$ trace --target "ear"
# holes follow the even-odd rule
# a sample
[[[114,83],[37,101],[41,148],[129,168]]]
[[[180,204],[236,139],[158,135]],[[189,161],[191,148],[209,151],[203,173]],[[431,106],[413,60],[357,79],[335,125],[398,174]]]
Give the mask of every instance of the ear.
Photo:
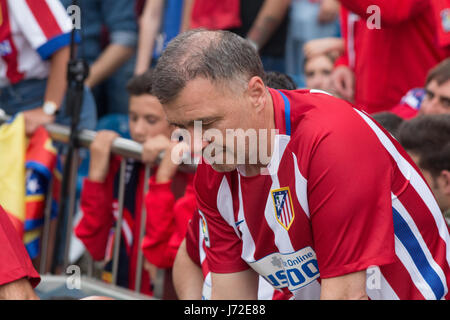
[[[442,170],[439,177],[441,179],[442,183],[443,191],[446,195],[450,196],[450,171],[448,170]]]
[[[264,107],[266,104],[266,96],[267,90],[265,85],[263,81],[260,77],[256,76],[255,76],[250,79],[250,80],[248,84],[248,88],[247,93],[250,100],[252,104],[256,109],[260,110],[264,109]]]

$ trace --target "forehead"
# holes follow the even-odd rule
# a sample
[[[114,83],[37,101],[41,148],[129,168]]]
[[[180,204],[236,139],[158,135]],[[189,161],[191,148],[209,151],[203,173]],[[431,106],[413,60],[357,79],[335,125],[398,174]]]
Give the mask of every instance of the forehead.
[[[142,115],[150,114],[155,115],[163,115],[164,111],[162,106],[158,99],[154,96],[149,94],[144,94],[137,96],[130,96],[129,105],[129,112]]]
[[[201,120],[218,116],[223,114],[226,108],[227,104],[233,100],[233,96],[229,94],[231,89],[227,89],[226,84],[221,85],[204,78],[197,78],[188,82],[186,86],[180,92],[175,100],[163,105],[168,121],[173,124],[186,126],[197,120]]]
[[[427,84],[426,88],[429,90],[438,90],[443,94],[450,96],[450,80],[445,82],[440,85],[438,83],[436,80],[432,80]]]

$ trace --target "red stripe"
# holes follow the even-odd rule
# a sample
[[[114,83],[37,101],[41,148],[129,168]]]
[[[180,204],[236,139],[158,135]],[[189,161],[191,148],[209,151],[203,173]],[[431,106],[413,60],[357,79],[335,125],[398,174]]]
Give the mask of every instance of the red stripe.
[[[395,262],[391,264],[380,266],[380,270],[387,281],[399,298],[401,300],[423,300],[424,298],[420,292],[415,285],[407,285],[412,284],[412,280],[408,272],[396,255]]]
[[[8,9],[7,0],[1,0],[1,9],[3,16],[3,23],[0,27],[0,39],[2,42],[8,42],[11,49],[10,53],[2,57],[6,64],[6,75],[12,85],[19,82],[25,77],[23,73],[19,72],[18,65],[18,51],[13,40]]]
[[[58,23],[52,11],[46,2],[47,1],[25,0],[28,6],[40,27],[47,39],[50,39],[63,33],[63,32]]]

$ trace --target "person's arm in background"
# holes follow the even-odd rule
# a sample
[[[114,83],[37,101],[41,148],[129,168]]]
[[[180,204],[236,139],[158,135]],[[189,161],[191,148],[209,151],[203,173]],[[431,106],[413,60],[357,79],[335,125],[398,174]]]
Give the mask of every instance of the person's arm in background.
[[[75,234],[84,244],[94,260],[98,261],[104,259],[109,233],[114,221],[112,209],[114,179],[119,165],[118,161],[111,161],[110,149],[113,141],[119,134],[107,130],[98,132],[96,137],[90,147],[90,161],[88,177],[84,180],[83,187],[81,194],[81,207],[83,215],[75,230]]]
[[[70,47],[66,46],[53,53],[50,59],[50,67],[44,99],[44,103],[49,102],[54,103],[55,107],[59,109],[66,93],[67,83],[67,66],[70,55]],[[23,112],[26,126],[26,134],[31,135],[39,126],[51,123],[55,120],[55,115],[46,114],[42,108],[38,108]]]
[[[135,70],[135,74],[141,74],[148,70],[151,64],[154,45],[162,20],[165,0],[146,0],[145,6],[142,14],[139,20],[139,34],[137,56]]]
[[[94,87],[103,81],[111,75],[127,61],[131,58],[134,53],[137,42],[137,30],[136,15],[134,11],[134,1],[122,0],[103,0],[101,3],[101,9],[110,38],[110,44],[104,50],[94,63],[90,66],[90,73],[85,83],[90,88]]]
[[[272,36],[279,26],[285,17],[291,3],[291,0],[265,0],[251,28],[247,34],[247,39],[251,41],[259,50],[265,45]]]
[[[181,28],[180,32],[184,32],[190,29],[191,16],[193,8],[194,2],[196,0],[184,0],[183,3],[183,10],[182,19]]]
[[[351,11],[355,13],[364,19],[368,18],[374,14],[374,11],[368,9],[372,6],[377,6],[380,10],[380,18],[382,25],[389,26],[398,24],[422,14],[431,4],[431,0],[392,0],[388,1],[380,0],[340,0],[341,4]]]

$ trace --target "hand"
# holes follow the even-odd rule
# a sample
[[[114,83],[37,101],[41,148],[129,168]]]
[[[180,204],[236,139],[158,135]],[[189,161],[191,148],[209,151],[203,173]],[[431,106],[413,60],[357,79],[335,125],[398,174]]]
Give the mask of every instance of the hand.
[[[336,0],[322,0],[319,11],[318,18],[319,23],[320,23],[324,24],[333,22],[338,16],[339,15],[340,5],[338,1]]]
[[[342,98],[352,102],[354,101],[354,74],[352,70],[347,66],[341,65],[334,70],[332,74],[332,84],[335,89],[337,94],[341,96]]]
[[[26,135],[29,136],[33,135],[34,133],[40,126],[48,124],[54,122],[55,117],[51,115],[46,114],[43,110],[42,108],[35,108],[37,109],[28,110],[23,112],[24,117],[25,121],[25,127]]]
[[[156,183],[165,183],[171,181],[175,175],[177,171],[178,167],[182,162],[183,156],[185,153],[190,151],[189,145],[184,142],[180,142],[170,141],[170,145],[166,149],[164,155],[156,174]]]
[[[98,132],[94,140],[90,146],[90,157],[89,172],[88,177],[91,181],[103,183],[105,180],[108,173],[110,160],[111,147],[114,140],[119,136],[116,132],[107,130],[103,130]]]
[[[304,46],[303,49],[306,58],[309,58],[337,51],[341,51],[343,48],[343,40],[339,38],[328,37],[324,38],[320,38],[308,41]]]

